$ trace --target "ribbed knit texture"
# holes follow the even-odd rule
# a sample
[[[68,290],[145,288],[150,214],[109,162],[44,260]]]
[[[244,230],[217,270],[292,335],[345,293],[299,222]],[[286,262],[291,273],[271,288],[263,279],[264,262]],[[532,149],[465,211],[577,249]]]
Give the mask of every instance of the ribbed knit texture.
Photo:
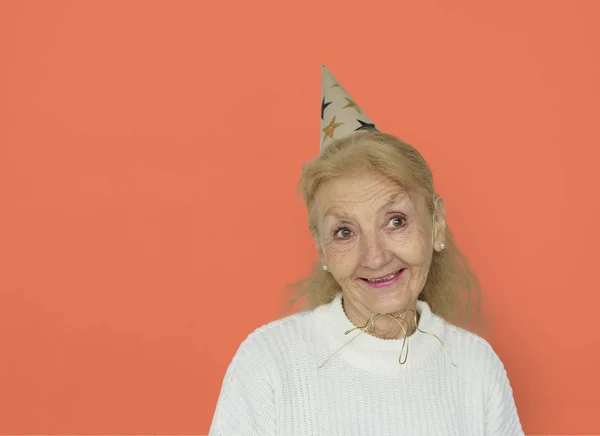
[[[435,435],[478,436],[523,435],[510,384],[502,363],[487,341],[476,335],[447,323],[432,313],[426,302],[418,301],[419,329],[438,335],[443,342],[449,356],[457,367],[450,363],[440,342],[433,336],[417,331],[408,338],[409,350],[407,362],[402,366],[398,362],[402,340],[381,339],[359,331],[344,336],[345,331],[354,327],[345,315],[340,293],[332,303],[273,322],[256,330],[241,344],[226,373],[210,431],[208,436],[272,436],[338,436]],[[320,368],[321,364],[337,349],[357,334],[361,334]]]

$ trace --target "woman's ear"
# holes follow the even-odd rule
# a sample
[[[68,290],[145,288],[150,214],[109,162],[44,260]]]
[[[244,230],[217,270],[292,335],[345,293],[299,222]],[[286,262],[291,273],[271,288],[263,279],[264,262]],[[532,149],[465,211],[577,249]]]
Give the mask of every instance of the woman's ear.
[[[434,219],[433,240],[434,250],[438,251],[442,250],[446,243],[446,214],[444,200],[442,197],[437,197],[435,203],[434,215]]]

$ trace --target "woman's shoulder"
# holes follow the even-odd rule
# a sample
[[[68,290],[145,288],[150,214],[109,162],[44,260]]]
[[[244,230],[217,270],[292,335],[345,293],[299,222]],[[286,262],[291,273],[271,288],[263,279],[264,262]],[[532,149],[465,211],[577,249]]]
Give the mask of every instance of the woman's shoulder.
[[[503,365],[496,351],[492,345],[488,340],[476,333],[450,323],[446,323],[446,340],[449,345],[454,351],[454,353],[459,355],[462,360],[466,360],[471,362],[482,368],[486,368]]]
[[[240,345],[238,353],[248,353],[260,355],[264,357],[269,356],[279,355],[283,349],[294,349],[302,342],[309,340],[310,334],[310,321],[313,311],[302,311],[294,314],[285,316],[262,325],[256,328],[247,335]]]
[[[301,312],[265,324],[253,330],[240,344],[225,373],[210,434],[245,434],[274,434],[274,403],[275,393],[279,391],[285,371],[290,363],[297,361],[303,348],[299,345],[306,329],[306,319],[311,313]],[[249,431],[248,426],[257,429],[256,433]]]
[[[491,345],[485,338],[474,332],[464,328],[448,322],[445,322],[446,326],[446,333],[451,341],[456,341],[463,342],[479,349],[479,348],[483,350],[490,349]]]

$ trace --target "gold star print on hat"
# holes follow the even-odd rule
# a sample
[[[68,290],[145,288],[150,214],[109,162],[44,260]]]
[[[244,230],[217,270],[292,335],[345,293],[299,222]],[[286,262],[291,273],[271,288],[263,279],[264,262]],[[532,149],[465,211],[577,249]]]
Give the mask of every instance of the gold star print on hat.
[[[321,115],[321,139],[320,143],[322,149],[333,140],[349,135],[357,131],[371,129],[377,129],[374,123],[364,112],[350,96],[346,90],[341,86],[324,64],[322,67],[322,92]]]

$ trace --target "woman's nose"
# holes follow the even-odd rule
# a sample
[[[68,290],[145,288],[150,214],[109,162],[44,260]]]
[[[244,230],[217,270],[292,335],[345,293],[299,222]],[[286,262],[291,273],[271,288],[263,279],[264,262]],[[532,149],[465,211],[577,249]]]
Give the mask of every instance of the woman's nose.
[[[382,236],[377,231],[369,234],[363,234],[360,242],[361,256],[363,266],[367,267],[373,270],[378,270],[390,260],[390,253],[386,246]]]

